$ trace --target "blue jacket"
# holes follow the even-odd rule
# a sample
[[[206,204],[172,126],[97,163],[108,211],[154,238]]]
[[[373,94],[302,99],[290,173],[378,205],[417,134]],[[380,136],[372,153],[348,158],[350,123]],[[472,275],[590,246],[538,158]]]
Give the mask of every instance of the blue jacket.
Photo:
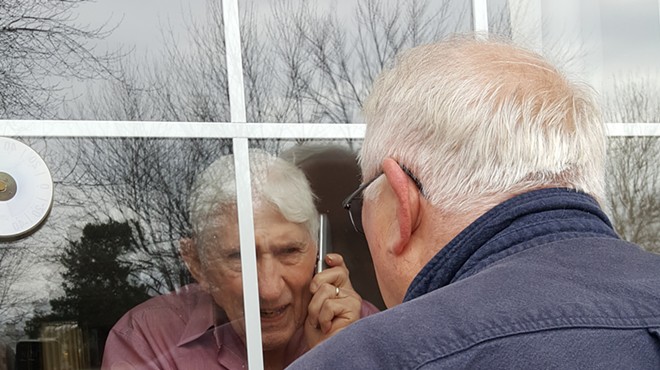
[[[606,216],[588,195],[565,189],[544,189],[517,196],[492,209],[464,230],[435,256],[418,274],[407,291],[404,303],[357,322],[315,348],[292,364],[293,369],[660,369],[660,257],[618,238]]]

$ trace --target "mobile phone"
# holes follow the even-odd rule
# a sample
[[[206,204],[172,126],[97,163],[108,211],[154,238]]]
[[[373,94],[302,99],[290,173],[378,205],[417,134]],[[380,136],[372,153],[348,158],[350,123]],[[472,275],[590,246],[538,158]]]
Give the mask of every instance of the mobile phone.
[[[328,218],[327,214],[319,214],[319,224],[318,247],[317,261],[316,268],[316,272],[318,273],[322,271],[328,267],[325,263],[325,256],[332,251],[330,240],[330,227]]]

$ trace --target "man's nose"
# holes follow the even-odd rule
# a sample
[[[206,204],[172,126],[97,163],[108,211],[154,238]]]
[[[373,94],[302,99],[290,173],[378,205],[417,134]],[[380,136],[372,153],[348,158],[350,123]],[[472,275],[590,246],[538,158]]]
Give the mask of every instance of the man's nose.
[[[268,258],[262,258],[258,267],[258,283],[260,300],[267,301],[276,301],[282,293],[284,288],[284,281],[282,275],[282,266],[276,259],[267,257]]]

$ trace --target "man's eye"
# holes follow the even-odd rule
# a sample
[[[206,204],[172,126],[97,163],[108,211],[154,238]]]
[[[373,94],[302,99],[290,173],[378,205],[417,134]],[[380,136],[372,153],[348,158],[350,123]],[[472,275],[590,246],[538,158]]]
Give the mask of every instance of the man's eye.
[[[234,252],[227,255],[227,258],[233,260],[240,259],[241,257],[241,256],[240,252]]]
[[[288,247],[283,250],[283,254],[288,255],[292,255],[297,254],[302,252],[301,248],[296,246],[290,246],[292,247]]]

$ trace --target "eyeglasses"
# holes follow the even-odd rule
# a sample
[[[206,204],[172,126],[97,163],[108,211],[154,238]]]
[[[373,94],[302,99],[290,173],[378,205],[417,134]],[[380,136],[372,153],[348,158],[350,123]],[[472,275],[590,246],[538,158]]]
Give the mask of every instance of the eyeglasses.
[[[361,212],[362,213],[363,196],[362,195],[364,190],[383,174],[383,172],[381,172],[370,180],[362,184],[342,202],[343,208],[347,210],[353,226],[356,231],[364,235]],[[406,166],[399,164],[404,173],[406,173],[416,185],[422,195],[425,196],[423,187],[420,181]]]

